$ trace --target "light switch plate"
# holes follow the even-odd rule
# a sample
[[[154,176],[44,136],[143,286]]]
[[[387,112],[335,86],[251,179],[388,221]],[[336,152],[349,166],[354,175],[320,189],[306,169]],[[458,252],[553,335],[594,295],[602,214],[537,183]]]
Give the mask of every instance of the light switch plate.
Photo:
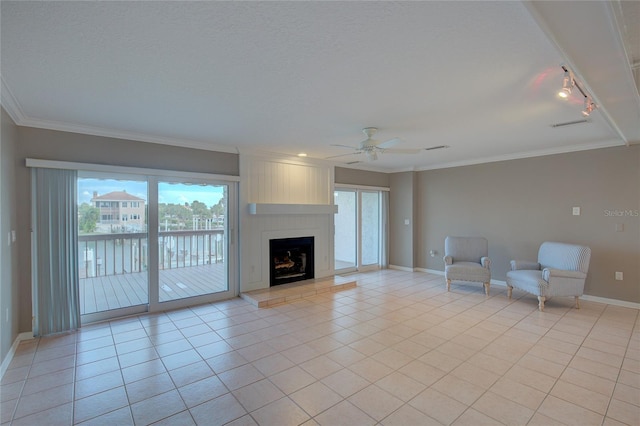
[[[618,280],[623,280],[623,272],[615,272],[615,279]]]
[[[405,219],[404,221],[404,225],[409,225],[410,223],[409,219]]]
[[[579,207],[573,207],[572,212],[574,216],[579,216],[581,213],[581,208]]]

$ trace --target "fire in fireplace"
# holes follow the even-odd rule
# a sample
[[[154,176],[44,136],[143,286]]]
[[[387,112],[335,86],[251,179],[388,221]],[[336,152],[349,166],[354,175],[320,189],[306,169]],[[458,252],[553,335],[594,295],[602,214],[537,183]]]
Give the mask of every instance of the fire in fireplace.
[[[314,278],[314,236],[294,238],[276,239],[269,240],[270,252],[270,286],[272,286]]]

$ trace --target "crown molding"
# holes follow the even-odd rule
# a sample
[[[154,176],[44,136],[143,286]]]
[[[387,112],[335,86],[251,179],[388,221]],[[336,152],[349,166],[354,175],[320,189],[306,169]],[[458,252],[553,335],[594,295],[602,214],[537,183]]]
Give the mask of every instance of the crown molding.
[[[237,148],[233,146],[223,145],[216,145],[201,141],[182,139],[178,139],[154,135],[125,131],[103,128],[95,126],[81,125],[55,121],[26,118],[20,123],[15,123],[21,126],[81,134],[119,139],[129,140],[166,145],[205,150],[238,154]]]
[[[5,109],[16,125],[24,127],[29,127],[73,133],[127,140],[129,140],[203,150],[238,154],[238,150],[235,146],[223,145],[215,145],[207,142],[194,140],[170,138],[161,136],[103,128],[99,127],[47,120],[35,119],[26,116],[17,100],[0,74],[0,81],[1,85],[0,98],[1,105]]]
[[[22,125],[21,123],[25,121],[25,116],[18,102],[6,83],[3,76],[0,74],[0,103],[5,110],[16,125]]]
[[[553,148],[531,151],[510,154],[497,156],[480,158],[469,160],[437,164],[424,167],[416,168],[415,171],[423,171],[458,167],[513,160],[552,155],[583,151],[597,149],[607,148],[626,145],[619,140],[613,139],[594,143]]]
[[[541,30],[564,60],[564,62],[578,78],[583,86],[590,94],[598,109],[609,126],[624,142],[628,146],[634,142],[637,135],[637,124],[632,122],[632,126],[622,115],[621,111],[632,111],[636,116],[640,111],[640,105],[638,93],[622,33],[621,26],[614,7],[614,2],[592,2],[591,5],[598,3],[602,6],[601,15],[602,25],[596,25],[597,30],[593,35],[608,42],[608,47],[605,52],[599,47],[595,53],[591,48],[590,57],[598,57],[600,62],[606,59],[600,59],[601,53],[621,52],[624,58],[617,70],[616,86],[623,87],[617,94],[604,90],[602,84],[598,84],[598,89],[602,90],[603,98],[598,97],[599,90],[594,90],[576,65],[576,61],[581,59],[584,66],[584,59],[576,49],[574,44],[567,38],[567,33],[575,31],[576,25],[583,26],[584,22],[570,19],[575,10],[570,3],[556,2],[542,2],[531,0],[524,0],[523,4]],[[635,93],[636,97],[630,96],[622,100],[618,99],[617,103],[624,103],[624,108],[612,106],[609,98],[613,97],[618,98],[621,93],[631,94]],[[548,18],[552,16],[569,18],[561,21],[566,24],[559,25]],[[607,109],[601,99],[606,99],[610,103]]]
[[[46,120],[42,120],[26,117],[20,105],[6,83],[4,78],[0,75],[1,88],[0,93],[0,103],[17,126],[28,127],[128,140],[212,151],[255,156],[288,159],[294,161],[328,165],[338,167],[385,173],[398,173],[412,171],[423,171],[458,167],[550,155],[567,153],[618,146],[630,146],[626,140],[621,144],[619,140],[607,140],[595,143],[539,150],[489,157],[438,164],[421,167],[409,167],[390,169],[375,166],[369,163],[347,164],[329,160],[310,157],[299,157],[295,155],[224,145],[214,145],[201,141],[178,139],[132,132]]]
[[[424,171],[467,166],[483,164],[502,161],[506,161],[552,155],[569,153],[597,149],[607,148],[619,146],[627,146],[625,143],[617,139],[610,139],[603,141],[587,144],[560,147],[501,155],[497,156],[476,158],[472,159],[443,163],[439,163],[427,166],[419,167],[410,167],[386,169],[355,165],[336,164],[336,166],[347,168],[380,172],[385,173],[396,173]]]
[[[262,160],[274,161],[288,164],[312,166],[321,166],[329,168],[332,170],[335,165],[333,162],[324,159],[308,156],[301,157],[297,155],[283,153],[275,151],[270,151],[251,148],[238,148],[238,153],[240,157],[241,165],[244,161],[253,159]]]

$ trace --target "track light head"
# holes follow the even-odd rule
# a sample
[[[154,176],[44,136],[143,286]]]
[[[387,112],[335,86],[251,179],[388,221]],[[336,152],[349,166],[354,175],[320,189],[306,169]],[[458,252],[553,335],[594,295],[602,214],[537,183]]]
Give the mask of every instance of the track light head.
[[[572,71],[563,65],[560,65],[564,72],[562,89],[559,91],[558,96],[563,99],[567,99],[571,95],[573,88],[577,89],[576,95],[579,92],[584,98],[584,108],[581,112],[583,116],[588,117],[598,106],[593,102],[592,95],[587,90],[583,82],[578,81]]]
[[[567,69],[564,74],[562,89],[558,92],[558,96],[559,96],[564,99],[568,98],[571,93],[574,82],[570,72]]]
[[[592,101],[588,96],[585,96],[584,103],[584,108],[582,112],[583,116],[588,117],[595,108],[595,104]]]

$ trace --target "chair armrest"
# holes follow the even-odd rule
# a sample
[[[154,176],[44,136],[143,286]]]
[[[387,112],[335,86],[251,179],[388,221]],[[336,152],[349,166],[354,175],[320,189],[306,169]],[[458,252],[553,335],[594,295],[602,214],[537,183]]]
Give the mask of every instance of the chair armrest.
[[[561,270],[557,269],[548,268],[544,268],[542,275],[543,280],[549,282],[550,279],[555,277],[562,278],[586,279],[586,274],[580,271]]]
[[[511,265],[511,269],[512,271],[521,270],[540,270],[541,265],[537,262],[535,262],[520,260],[511,260],[510,265]]]
[[[444,259],[445,265],[451,265],[453,263],[453,259],[452,256],[444,256],[443,261]]]
[[[480,262],[483,268],[490,269],[491,261],[489,257],[481,257],[481,262]]]

